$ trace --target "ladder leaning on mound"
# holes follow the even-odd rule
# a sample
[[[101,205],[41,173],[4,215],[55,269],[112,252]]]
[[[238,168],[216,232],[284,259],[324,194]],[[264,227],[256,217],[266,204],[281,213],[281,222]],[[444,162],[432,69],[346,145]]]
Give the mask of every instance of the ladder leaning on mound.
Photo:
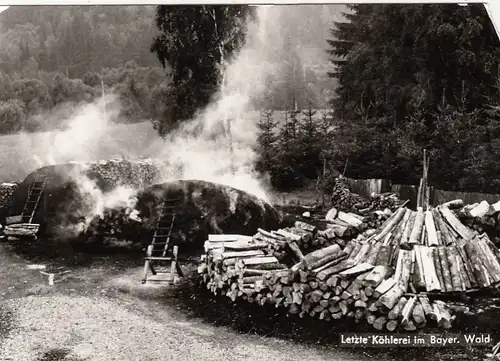
[[[156,281],[165,281],[171,283],[176,283],[179,276],[183,278],[183,273],[179,265],[177,257],[178,251],[178,247],[174,246],[172,250],[172,255],[168,257],[171,236],[176,220],[176,215],[175,210],[180,199],[165,199],[162,206],[152,239],[151,243],[147,248],[144,269],[144,276],[141,283],[145,284],[148,280],[148,276],[149,270],[153,275],[162,274],[166,274],[169,276],[165,279],[155,280]],[[170,270],[164,271],[160,271],[154,267],[154,263],[163,264],[170,262]],[[149,279],[151,282],[154,279]]]
[[[37,175],[28,189],[28,195],[22,212],[19,216],[6,217],[6,226],[3,233],[8,237],[31,237],[36,239],[40,225],[33,223],[34,216],[39,206],[47,181],[47,177],[44,175]]]
[[[32,183],[29,188],[27,200],[23,209],[21,217],[21,222],[24,223],[31,224],[33,220],[36,211],[40,202],[47,181],[47,177],[43,175],[37,175]]]

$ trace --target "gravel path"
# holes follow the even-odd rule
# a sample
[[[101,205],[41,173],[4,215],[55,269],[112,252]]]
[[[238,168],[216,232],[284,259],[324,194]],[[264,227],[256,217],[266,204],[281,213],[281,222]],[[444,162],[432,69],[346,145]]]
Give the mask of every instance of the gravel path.
[[[13,313],[15,326],[0,347],[0,361],[77,361],[81,360],[104,361],[115,361],[195,360],[199,361],[246,360],[257,360],[265,356],[266,361],[301,359],[312,361],[327,360],[331,361],[360,360],[359,355],[349,357],[336,351],[335,353],[311,348],[282,341],[232,333],[225,330],[202,324],[177,321],[166,314],[156,320],[130,307],[124,302],[104,297],[77,297],[55,295],[51,296],[31,296],[7,301],[2,305]]]

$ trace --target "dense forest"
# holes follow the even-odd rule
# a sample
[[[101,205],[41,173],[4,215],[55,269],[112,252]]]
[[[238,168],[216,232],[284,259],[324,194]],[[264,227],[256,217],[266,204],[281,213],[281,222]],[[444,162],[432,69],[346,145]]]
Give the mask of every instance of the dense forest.
[[[283,169],[289,169],[294,175],[294,179],[311,179],[311,164],[315,164],[317,174],[321,174],[322,159],[328,163],[327,169],[336,169],[353,178],[383,178],[406,184],[417,184],[422,172],[422,155],[425,148],[430,156],[429,178],[432,185],[444,189],[497,193],[500,186],[500,96],[499,89],[500,43],[492,24],[483,6],[479,4],[466,6],[440,4],[386,5],[350,5],[351,13],[345,14],[346,20],[332,23],[331,35],[328,40],[335,70],[329,74],[338,81],[332,103],[334,132],[328,138],[320,137],[314,144],[321,145],[319,152],[309,143],[310,137],[300,142],[300,136],[275,126],[271,133],[264,114],[262,124],[262,134],[274,134],[279,136],[261,138],[263,168],[272,174],[276,185],[280,187],[288,185],[288,181],[281,181]],[[310,122],[305,115],[298,124],[289,117],[287,124],[304,136],[308,131],[299,129]],[[314,127],[321,135],[321,121]],[[304,157],[304,147],[309,148],[309,157]],[[274,156],[266,158],[267,152]]]
[[[11,6],[0,14],[0,45],[3,49],[0,60],[0,134],[14,133],[20,130],[35,131],[61,127],[61,122],[48,124],[40,114],[68,103],[89,102],[102,95],[103,85],[106,92],[117,95],[123,107],[118,120],[122,122],[132,122],[151,120],[159,124],[171,121],[169,109],[171,95],[168,91],[171,80],[169,65],[163,68],[156,54],[151,51],[151,46],[158,29],[155,22],[156,6]],[[278,22],[275,31],[290,34],[293,41],[282,45],[290,49],[277,49],[275,62],[282,63],[279,54],[294,51],[297,47],[305,49],[295,58],[306,77],[289,78],[285,72],[269,80],[270,96],[264,96],[256,101],[256,107],[270,109],[283,109],[288,106],[289,97],[282,95],[298,89],[313,89],[315,107],[325,107],[335,81],[326,75],[327,60],[325,37],[339,5],[322,6],[276,7],[273,17]],[[304,11],[311,16],[304,17]],[[309,99],[301,101],[309,103]]]

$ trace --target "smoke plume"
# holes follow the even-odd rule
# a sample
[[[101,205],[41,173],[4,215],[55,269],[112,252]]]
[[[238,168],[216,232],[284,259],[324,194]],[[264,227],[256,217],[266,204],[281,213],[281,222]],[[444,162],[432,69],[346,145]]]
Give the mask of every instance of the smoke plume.
[[[200,111],[194,119],[185,123],[164,140],[158,137],[151,127],[146,128],[142,125],[139,132],[133,129],[136,125],[116,125],[120,111],[120,103],[116,97],[109,95],[90,104],[64,105],[40,118],[55,117],[66,126],[64,131],[40,133],[35,139],[20,135],[28,154],[32,155],[31,162],[37,167],[74,161],[80,162],[114,158],[135,158],[142,156],[160,159],[162,163],[163,182],[181,179],[196,179],[224,184],[247,192],[267,201],[270,197],[266,178],[256,173],[254,166],[257,156],[255,149],[258,132],[255,116],[250,120],[251,101],[264,92],[267,76],[277,70],[270,59],[275,55],[276,44],[281,40],[279,32],[270,32],[269,27],[274,22],[268,18],[269,7],[257,7],[257,22],[249,24],[246,42],[240,52],[232,59],[227,59],[229,64],[225,75],[226,83],[208,107]],[[83,173],[70,175],[75,179],[81,194],[88,198],[90,206],[86,210],[85,221],[79,225],[78,231],[83,231],[94,217],[102,217],[104,209],[120,206],[134,208],[134,188],[118,188],[109,193],[104,193]],[[227,133],[226,120],[230,122],[232,135],[230,145]],[[126,139],[118,137],[120,127],[126,129]],[[144,128],[149,130],[144,134]]]
[[[178,130],[169,135],[161,152],[161,158],[169,160],[164,173],[167,180],[182,179],[197,179],[225,184],[252,194],[265,200],[269,200],[267,183],[263,177],[255,172],[254,166],[257,156],[255,149],[258,132],[257,123],[249,118],[252,99],[263,93],[266,79],[276,68],[267,61],[274,53],[277,39],[269,38],[268,26],[273,22],[267,19],[269,7],[257,7],[257,22],[249,24],[246,42],[242,49],[233,59],[229,59],[229,64],[225,74],[226,82],[212,104],[200,112],[192,121],[184,123]],[[228,136],[226,120],[230,123],[231,137]]]

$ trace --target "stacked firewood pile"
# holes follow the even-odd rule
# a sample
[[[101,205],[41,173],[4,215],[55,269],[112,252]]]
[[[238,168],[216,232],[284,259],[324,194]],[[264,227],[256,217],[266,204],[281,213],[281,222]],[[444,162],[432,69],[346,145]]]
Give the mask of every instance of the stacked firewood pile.
[[[387,209],[394,211],[404,203],[395,194],[391,193],[373,194],[367,199],[355,193],[351,192],[343,177],[338,177],[335,181],[331,197],[331,201],[332,205],[343,211],[363,214],[367,214],[376,210],[383,210]]]
[[[464,206],[462,200],[458,200],[454,203],[458,209],[457,214],[463,223],[470,228],[475,230],[480,233],[486,233],[496,245],[500,244],[500,201],[491,205],[486,201],[484,201]]]
[[[289,227],[269,232],[259,228],[257,233],[252,237],[256,241],[267,245],[268,253],[272,255],[279,261],[288,265],[293,265],[293,258],[291,257],[293,253],[306,254],[318,249],[328,246],[336,244],[343,247],[347,243],[344,239],[339,237],[335,230],[331,228],[324,230],[319,230],[316,226],[300,221],[296,221],[293,227]],[[290,246],[293,250],[291,255],[290,251]]]
[[[14,192],[17,188],[18,187],[18,183],[3,183],[1,184],[0,185],[0,207],[4,207],[11,198]]]
[[[298,246],[298,239],[282,232],[268,232],[267,237],[211,236],[206,245],[207,252],[199,268],[208,289],[217,294],[225,294],[233,299],[242,298],[262,305],[268,303],[287,308],[289,313],[303,317],[307,315],[325,320],[351,319],[356,322],[364,321],[378,330],[394,331],[400,329],[411,331],[427,326],[450,328],[454,317],[452,309],[440,299],[446,294],[455,295],[487,288],[500,283],[500,253],[485,234],[480,235],[463,225],[446,204],[433,209],[412,211],[406,208],[400,208],[376,231],[360,235],[344,247],[336,242],[305,255]],[[277,242],[280,234],[290,256],[294,261],[293,267],[274,256],[273,244]]]
[[[103,160],[96,162],[85,163],[87,175],[91,178],[95,178],[104,183],[102,185],[104,189],[109,188],[113,188],[120,185],[124,185],[136,188],[143,188],[157,183],[161,181],[160,167],[153,160],[143,159],[130,161],[128,160]]]

